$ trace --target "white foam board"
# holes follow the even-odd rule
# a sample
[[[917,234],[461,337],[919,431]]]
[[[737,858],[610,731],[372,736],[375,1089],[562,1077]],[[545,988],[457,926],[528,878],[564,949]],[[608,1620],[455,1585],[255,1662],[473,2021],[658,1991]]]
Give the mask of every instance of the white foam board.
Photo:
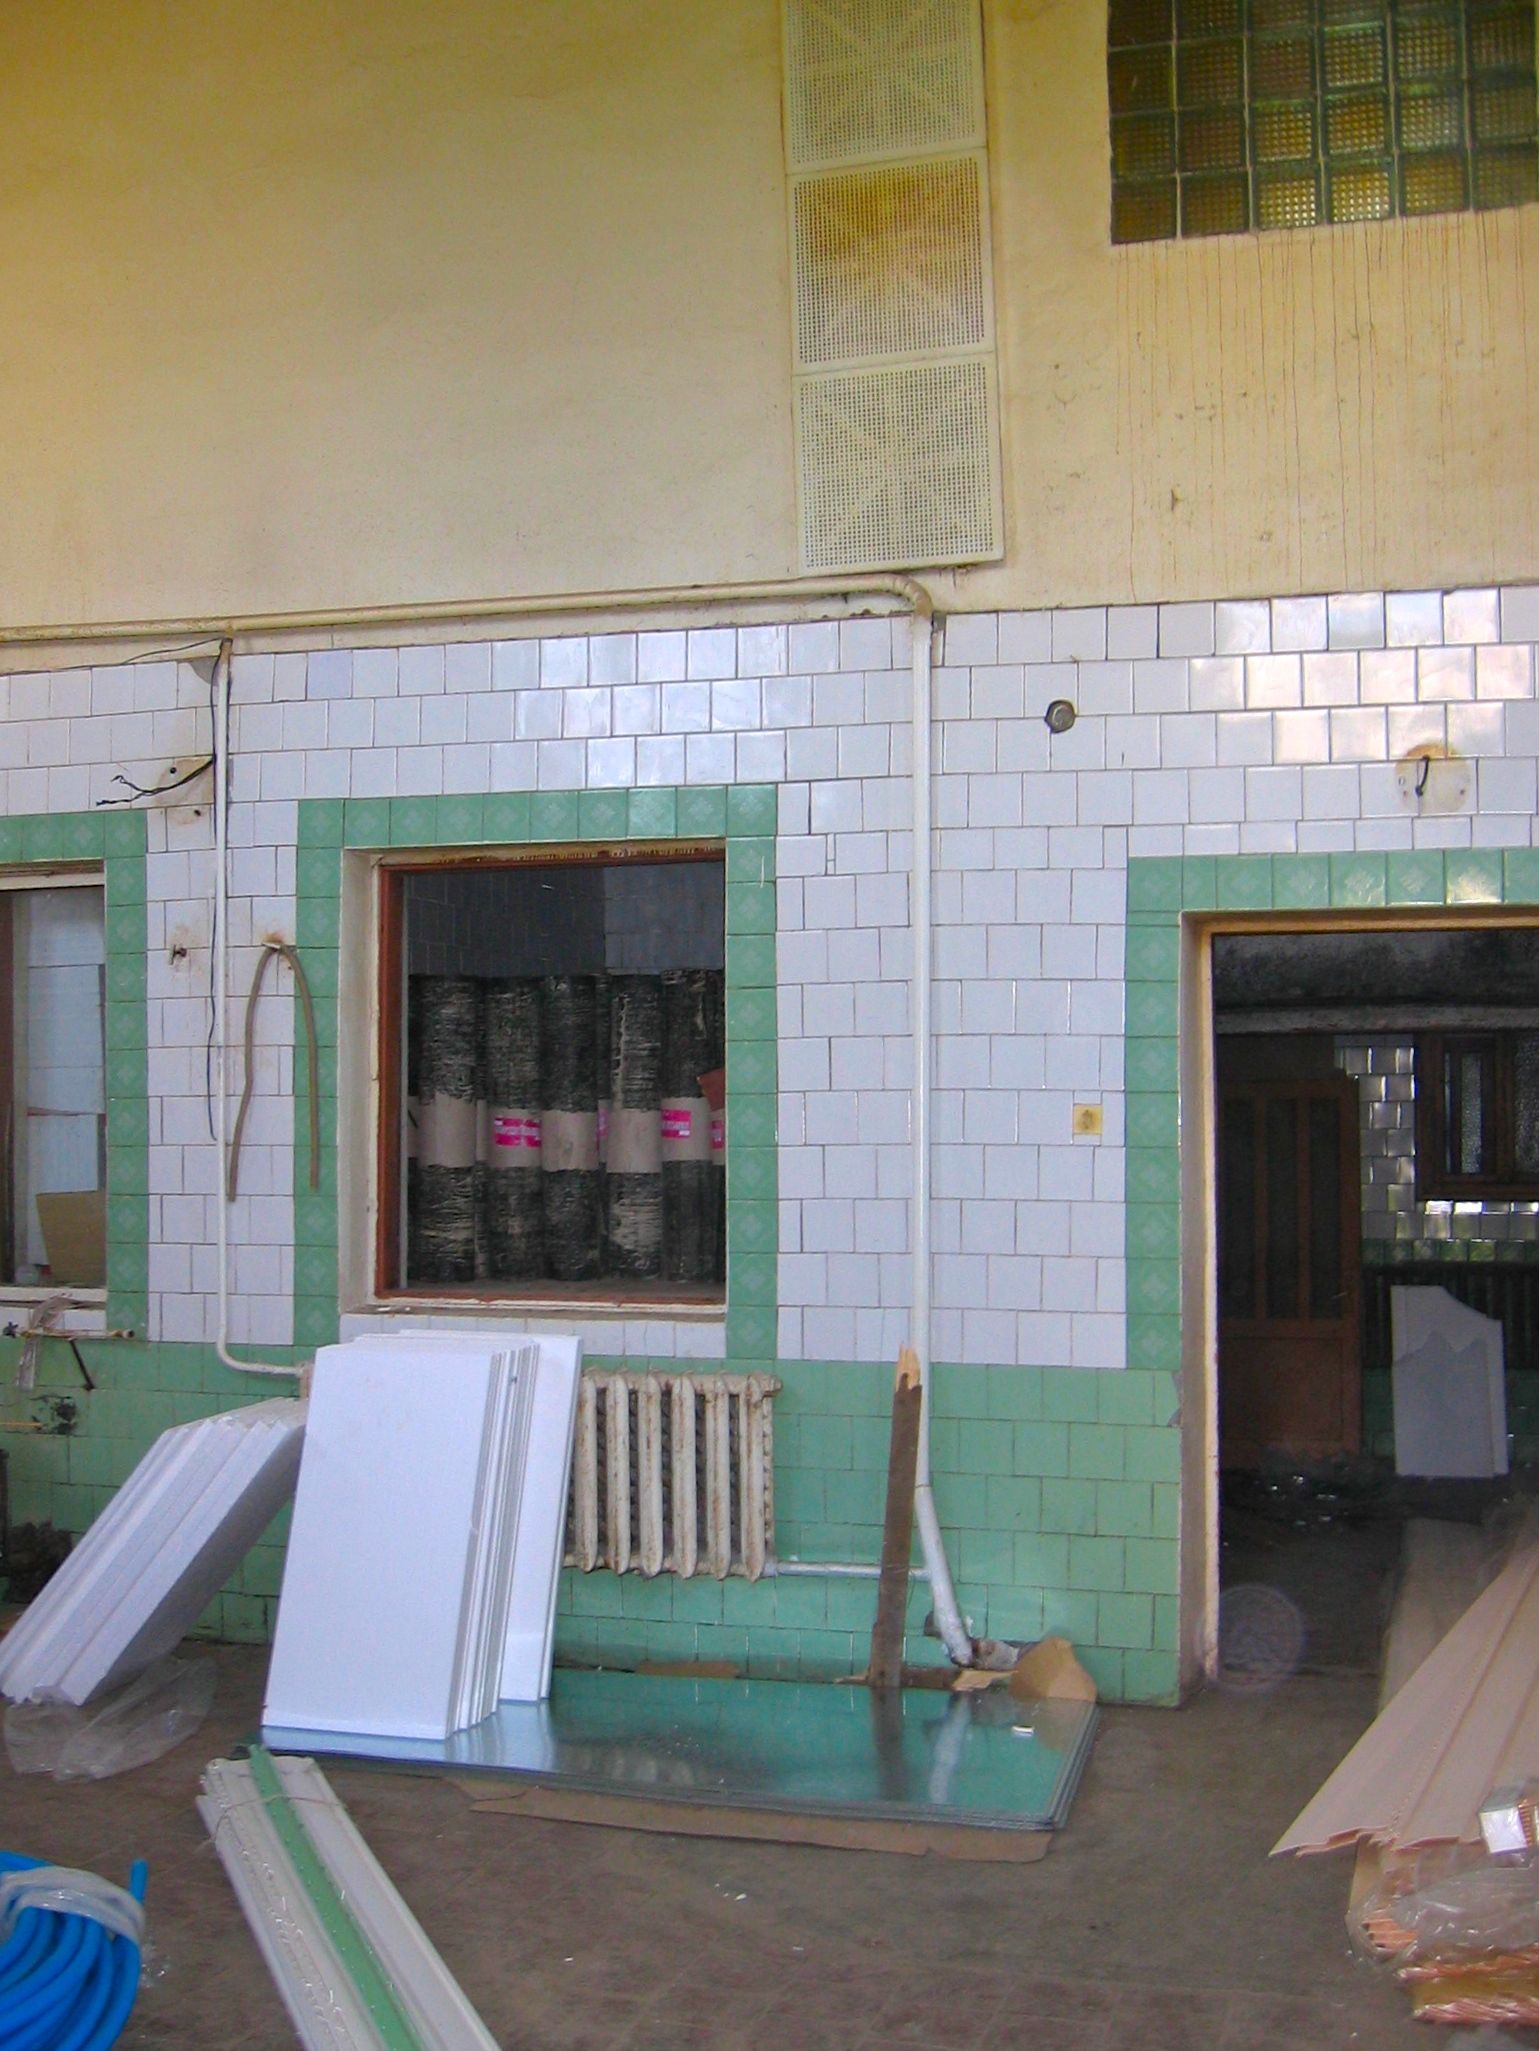
[[[1487,1478],[1508,1472],[1503,1337],[1501,1321],[1485,1317],[1437,1286],[1396,1286],[1391,1289],[1392,1384],[1397,1472],[1411,1477]]]

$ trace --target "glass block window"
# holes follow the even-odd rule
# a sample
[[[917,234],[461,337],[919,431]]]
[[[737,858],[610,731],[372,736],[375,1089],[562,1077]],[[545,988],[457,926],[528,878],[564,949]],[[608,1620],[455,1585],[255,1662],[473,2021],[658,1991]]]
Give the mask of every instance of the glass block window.
[[[1113,242],[1121,243],[1507,206],[1539,199],[1539,128],[1536,124],[1535,0],[1109,0],[1108,46]]]

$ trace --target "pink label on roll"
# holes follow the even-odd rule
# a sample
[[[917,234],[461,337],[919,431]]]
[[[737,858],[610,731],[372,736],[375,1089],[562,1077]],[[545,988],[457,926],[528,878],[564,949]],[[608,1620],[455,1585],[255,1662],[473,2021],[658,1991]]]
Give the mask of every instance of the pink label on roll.
[[[665,1141],[687,1141],[692,1135],[692,1114],[688,1109],[664,1108],[661,1113],[661,1126],[662,1136]]]
[[[541,1128],[539,1119],[513,1116],[498,1116],[493,1119],[493,1144],[499,1147],[541,1149]]]
[[[607,1139],[610,1122],[610,1106],[600,1104],[597,1113],[597,1135],[601,1148]]]
[[[711,1143],[712,1151],[718,1153],[724,1150],[725,1142],[725,1121],[724,1114],[715,1114],[711,1120]]]

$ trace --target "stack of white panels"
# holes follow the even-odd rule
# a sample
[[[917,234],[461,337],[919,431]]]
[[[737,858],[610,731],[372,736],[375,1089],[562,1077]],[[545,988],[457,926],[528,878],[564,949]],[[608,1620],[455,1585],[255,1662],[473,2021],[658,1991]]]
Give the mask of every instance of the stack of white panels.
[[[448,1333],[367,1338],[322,1350],[315,1363],[308,1432],[282,1589],[264,1715],[268,1727],[440,1740],[489,1716],[499,1700],[511,1617],[539,1616],[538,1647],[515,1661],[521,1683],[548,1676],[550,1628],[575,1397],[576,1344],[558,1341],[544,1393],[565,1413],[560,1501],[543,1470],[533,1490],[526,1487],[532,1438],[543,1447],[552,1434],[547,1418],[533,1430],[541,1386],[542,1342]],[[531,1585],[514,1590],[527,1561]]]
[[[82,1705],[114,1682],[129,1678],[176,1647],[294,1491],[305,1427],[306,1405],[297,1399],[276,1399],[178,1426],[163,1433],[0,1645],[0,1693],[14,1701],[45,1700]]]

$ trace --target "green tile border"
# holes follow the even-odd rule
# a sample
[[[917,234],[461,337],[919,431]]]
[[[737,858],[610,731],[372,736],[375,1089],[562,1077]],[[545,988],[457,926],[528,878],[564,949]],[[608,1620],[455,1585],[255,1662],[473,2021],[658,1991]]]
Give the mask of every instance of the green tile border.
[[[104,1083],[107,1118],[107,1326],[143,1334],[148,1316],[149,1177],[148,1170],[146,815],[140,810],[128,808],[14,816],[0,821],[0,861],[15,874],[44,863],[99,862],[103,874],[105,964]]]
[[[341,882],[344,852],[412,848],[555,845],[714,839],[723,842],[726,865],[727,1215],[726,1364],[737,1370],[768,1366],[776,1357],[776,1312],[772,1282],[778,1251],[775,846],[778,794],[774,784],[299,801],[296,937],[315,1000],[321,1049],[320,1104],[323,1140],[320,1189],[300,1185],[308,1148],[309,1080],[302,1058],[295,1062],[295,1345],[308,1349],[335,1341],[338,1332],[337,1065]],[[304,1043],[296,998],[295,1047]]]

